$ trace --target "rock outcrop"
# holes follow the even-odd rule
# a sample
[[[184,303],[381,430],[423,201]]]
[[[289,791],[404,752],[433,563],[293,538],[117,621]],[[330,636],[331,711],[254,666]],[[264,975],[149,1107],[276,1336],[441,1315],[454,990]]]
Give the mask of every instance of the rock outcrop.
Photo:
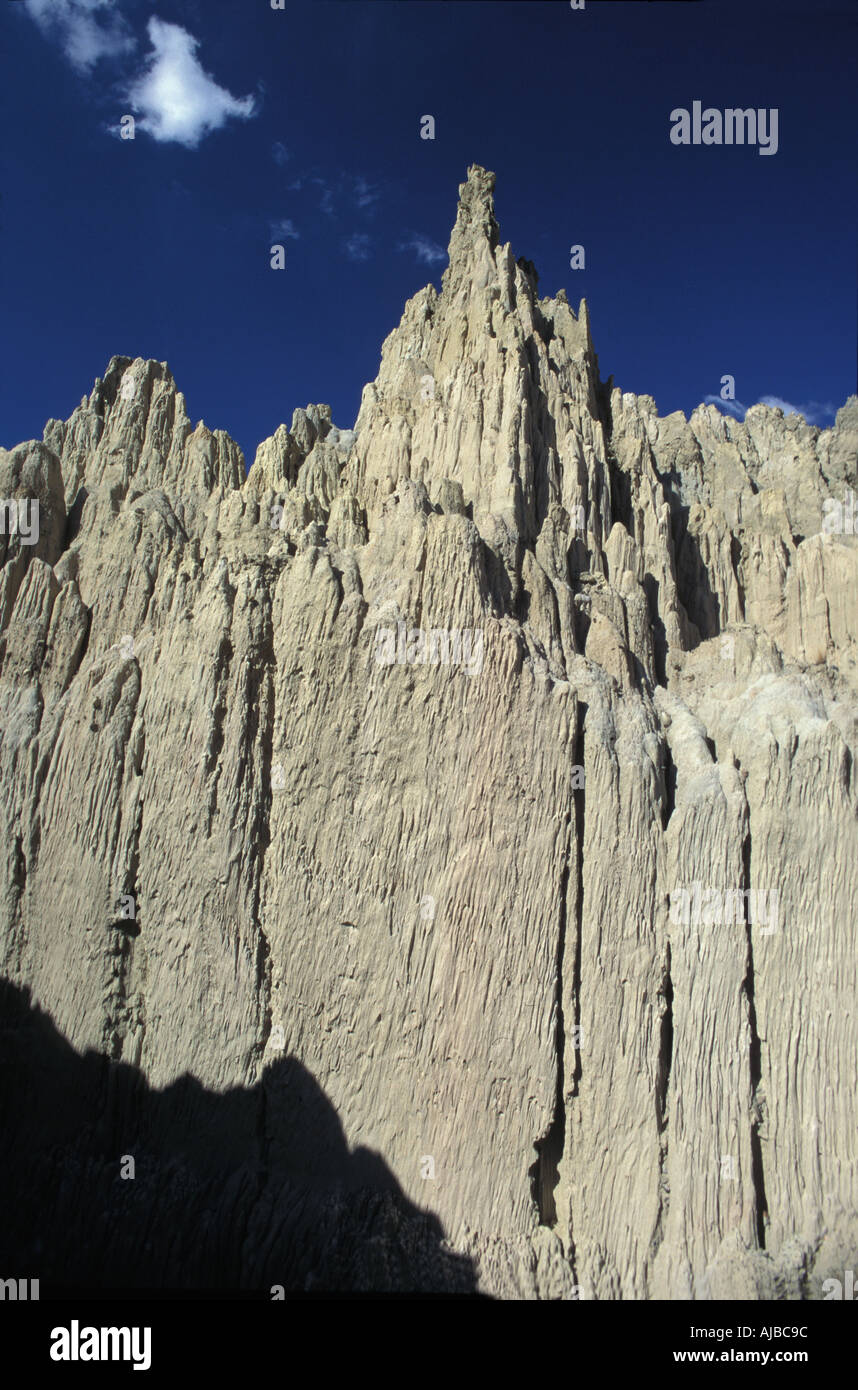
[[[830,519],[858,483],[858,399],[850,398],[828,431],[759,405],[740,424],[709,407],[660,419],[654,402],[602,383],[586,306],[539,296],[535,268],[501,243],[492,203],[494,176],[474,166],[463,185],[440,296],[430,285],[407,304],[351,430],[338,430],[326,405],[309,405],[261,445],[247,478],[237,444],[190,421],[167,364],[117,357],[68,421],[49,420],[43,438],[0,453],[0,499],[39,498],[39,543],[0,536],[0,920],[2,1049],[14,1078],[0,1144],[5,1178],[21,1196],[0,1240],[4,1263],[54,1282],[480,1290],[503,1298],[812,1298],[858,1256],[857,917],[858,537]]]

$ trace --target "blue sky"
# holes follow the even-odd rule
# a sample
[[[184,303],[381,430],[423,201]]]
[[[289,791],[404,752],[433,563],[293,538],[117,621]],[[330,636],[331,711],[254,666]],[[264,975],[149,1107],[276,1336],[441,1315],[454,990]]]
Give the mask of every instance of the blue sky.
[[[341,428],[353,424],[364,383],[375,378],[382,340],[399,321],[404,301],[431,280],[439,286],[459,185],[473,161],[497,173],[496,210],[503,239],[537,265],[541,293],[587,297],[602,376],[627,390],[654,395],[661,413],[695,408],[730,374],[743,407],[769,396],[800,407],[823,426],[856,386],[856,72],[858,5],[709,0],[698,3],[588,3],[577,12],[565,0],[444,3],[416,0],[287,0],[283,11],[263,0],[9,0],[0,9],[3,72],[0,162],[0,302],[3,324],[0,444],[40,436],[45,418],[68,415],[114,353],[167,360],[196,420],[230,431],[252,461],[256,444],[307,402],[329,402]],[[778,108],[778,149],[768,157],[752,146],[672,144],[670,111],[697,101],[714,108]],[[586,269],[570,269],[571,245],[585,246]],[[285,246],[285,270],[271,270],[270,246]],[[435,116],[435,140],[420,139],[420,117]],[[119,139],[119,122],[134,113],[135,140]]]

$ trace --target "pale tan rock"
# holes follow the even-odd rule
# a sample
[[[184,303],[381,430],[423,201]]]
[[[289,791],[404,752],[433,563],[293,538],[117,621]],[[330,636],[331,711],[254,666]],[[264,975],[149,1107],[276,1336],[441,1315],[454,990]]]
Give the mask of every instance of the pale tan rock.
[[[847,402],[830,431],[758,406],[740,424],[709,406],[660,418],[654,401],[601,382],[586,305],[538,296],[536,270],[502,244],[491,201],[495,176],[475,166],[463,185],[440,295],[430,285],[408,302],[350,431],[337,429],[326,406],[308,405],[261,444],[247,479],[237,445],[191,420],[166,364],[116,357],[70,419],[0,457],[0,498],[38,494],[46,520],[36,547],[0,536],[0,940],[4,976],[49,1016],[75,1079],[87,1047],[116,1061],[114,1091],[92,1090],[118,1145],[145,1142],[158,1161],[124,1234],[134,1267],[173,1285],[200,1279],[194,1211],[212,1210],[222,1244],[200,1247],[220,1278],[254,1288],[277,1282],[356,1288],[479,1288],[503,1298],[814,1298],[858,1247],[856,956],[852,925],[858,909],[856,600],[858,539],[824,531],[824,501],[858,487],[858,401]],[[44,1144],[32,1168],[50,1188],[72,1273],[86,1266],[88,1202],[112,1207],[82,1123],[60,1132],[19,1045]],[[723,914],[724,894],[777,894],[777,920],[681,920],[681,890],[699,884]],[[15,1238],[24,1250],[36,1181],[13,1169],[22,1196]],[[79,1216],[51,1164],[80,1170]],[[124,1104],[123,1062],[144,1080],[145,1100]],[[132,899],[135,930],[125,930],[118,903]],[[428,1235],[418,1213],[432,1213],[444,1230]]]

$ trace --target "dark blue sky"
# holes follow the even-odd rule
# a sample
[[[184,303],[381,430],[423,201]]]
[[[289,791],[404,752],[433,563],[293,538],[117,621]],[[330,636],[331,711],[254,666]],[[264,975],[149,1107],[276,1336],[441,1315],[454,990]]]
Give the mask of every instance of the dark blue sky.
[[[47,416],[66,417],[115,353],[168,361],[193,418],[229,430],[252,460],[256,444],[302,404],[328,401],[339,426],[352,425],[364,383],[376,375],[382,340],[399,320],[404,301],[432,279],[437,286],[447,258],[427,260],[447,245],[460,183],[472,161],[497,172],[496,211],[504,241],[537,264],[541,294],[586,295],[602,374],[626,390],[654,395],[661,412],[693,409],[731,373],[744,406],[770,395],[802,407],[821,425],[856,387],[856,70],[858,5],[706,0],[699,3],[566,3],[423,3],[419,0],[288,0],[284,12],[258,0],[5,0],[2,6],[0,273],[3,355],[0,444],[40,435]],[[671,144],[670,111],[703,106],[778,108],[778,149]],[[114,130],[122,114],[137,111],[136,139],[120,141]],[[286,245],[286,270],[269,268],[272,241]],[[569,269],[571,244],[585,245],[586,270]],[[436,140],[420,140],[420,116],[435,116]]]

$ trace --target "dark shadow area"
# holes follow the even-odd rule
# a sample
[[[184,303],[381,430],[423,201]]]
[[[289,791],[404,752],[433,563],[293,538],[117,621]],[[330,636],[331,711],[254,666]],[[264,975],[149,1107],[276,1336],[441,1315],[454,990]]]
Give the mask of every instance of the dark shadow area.
[[[67,516],[66,529],[63,546],[63,553],[73,544],[79,534],[83,510],[88,496],[88,491],[84,486],[80,486]]]
[[[609,445],[607,449],[608,476],[611,500],[611,511],[613,522],[619,522],[624,526],[630,537],[636,536],[632,512],[631,479],[619,464],[614,449]]]
[[[690,648],[719,634],[723,626],[724,618],[717,595],[712,590],[706,561],[701,550],[700,537],[689,529],[690,507],[681,499],[681,477],[674,471],[657,475],[669,504],[671,513],[671,528],[674,550],[677,593],[689,620],[697,630],[696,639]],[[739,563],[741,556],[741,545],[735,536],[731,536],[731,560],[744,607],[744,596],[739,578]]]
[[[444,1248],[444,1230],[436,1216],[411,1204],[382,1158],[367,1148],[350,1149],[336,1112],[308,1070],[291,1056],[269,1065],[258,1085],[214,1094],[187,1074],[161,1091],[152,1089],[140,1069],[93,1051],[79,1054],[23,990],[0,980],[0,1181],[5,1212],[0,1227],[0,1277],[40,1278],[44,1299],[52,1287],[117,1290],[256,1290],[265,1299],[276,1284],[295,1292],[475,1293],[473,1261]]]
[[[662,754],[661,772],[662,777],[661,821],[663,830],[667,828],[675,808],[677,781],[677,769],[672,757],[669,746],[666,740],[661,744]]]
[[[501,557],[480,537],[479,545],[483,560],[490,594],[496,614],[500,616],[510,612],[513,605],[512,585]],[[520,568],[520,557],[518,563]]]
[[[666,629],[659,610],[659,584],[656,578],[649,572],[644,576],[643,587],[648,606],[653,648],[654,671],[657,684],[666,687],[667,683],[666,671],[667,645]]]
[[[742,545],[737,535],[731,535],[731,561],[736,579],[739,599],[740,611],[744,619],[745,609],[745,592],[742,580]]]
[[[678,504],[675,496],[670,495],[671,517],[674,545],[676,581],[680,599],[691,622],[696,626],[702,642],[718,635],[723,627],[719,601],[711,587],[708,568],[700,548],[700,538],[689,529],[690,507]],[[731,558],[735,548],[731,545]]]

